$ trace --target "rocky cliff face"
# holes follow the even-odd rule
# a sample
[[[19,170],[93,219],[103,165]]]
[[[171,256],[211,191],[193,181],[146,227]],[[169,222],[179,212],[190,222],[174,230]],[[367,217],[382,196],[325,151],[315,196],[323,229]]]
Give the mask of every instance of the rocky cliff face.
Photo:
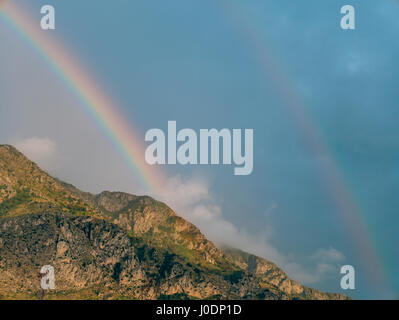
[[[145,196],[136,196],[119,192],[105,192],[95,195],[81,191],[48,175],[11,146],[0,146],[0,298],[38,298],[40,291],[37,275],[42,265],[51,264],[55,269],[57,289],[46,294],[46,298],[77,299],[93,299],[104,298],[111,299],[204,298],[243,299],[344,299],[343,295],[323,293],[303,286],[287,277],[284,272],[271,262],[238,250],[216,248],[195,226],[178,216],[165,204]]]
[[[18,217],[2,220],[0,224],[0,250],[1,254],[0,267],[0,294],[4,297],[36,297],[40,290],[37,273],[41,266],[49,264],[55,268],[57,290],[50,296],[59,297],[118,298],[153,299],[175,295],[190,298],[207,298],[212,297],[235,298],[280,298],[285,295],[276,295],[265,291],[251,274],[243,272],[235,279],[228,273],[224,274],[190,264],[186,259],[162,249],[151,247],[131,237],[122,229],[111,223],[91,217],[75,217],[64,214],[35,214],[24,217]]]

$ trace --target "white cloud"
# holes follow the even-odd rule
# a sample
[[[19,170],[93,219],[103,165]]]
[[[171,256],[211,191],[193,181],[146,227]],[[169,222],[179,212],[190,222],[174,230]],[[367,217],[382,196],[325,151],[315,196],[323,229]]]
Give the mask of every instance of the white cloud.
[[[297,263],[289,263],[286,267],[287,273],[295,275],[295,279],[300,282],[308,285],[312,284],[316,284],[321,282],[327,277],[334,275],[338,275],[339,273],[340,264],[345,260],[345,256],[339,251],[332,247],[328,248],[329,249],[321,248],[319,249],[309,257],[303,261],[303,264],[301,265]]]
[[[332,247],[328,248],[330,249],[326,249],[322,248],[318,250],[312,255],[312,259],[316,261],[319,261],[329,263],[336,263],[341,262],[345,260],[345,256],[339,251],[335,249]]]
[[[343,254],[337,250],[331,247],[328,249],[321,248],[307,258],[303,259],[282,253],[271,243],[272,233],[272,227],[270,226],[261,234],[253,234],[248,232],[244,228],[240,228],[228,221],[223,216],[222,209],[215,198],[209,192],[209,187],[205,181],[193,179],[189,180],[183,180],[180,176],[176,176],[169,179],[165,185],[161,188],[162,192],[153,196],[165,202],[181,216],[187,220],[195,224],[204,234],[209,239],[217,245],[221,245],[225,244],[248,252],[267,259],[275,263],[283,269],[292,278],[304,284],[314,284],[322,281],[324,277],[338,270],[337,263],[344,260]],[[277,203],[273,201],[266,212],[269,213],[278,207]],[[302,263],[296,261],[301,259]]]
[[[18,140],[14,143],[15,147],[31,160],[38,163],[39,165],[44,163],[47,164],[51,160],[55,153],[56,147],[56,143],[47,137],[43,138],[35,137],[22,140]]]

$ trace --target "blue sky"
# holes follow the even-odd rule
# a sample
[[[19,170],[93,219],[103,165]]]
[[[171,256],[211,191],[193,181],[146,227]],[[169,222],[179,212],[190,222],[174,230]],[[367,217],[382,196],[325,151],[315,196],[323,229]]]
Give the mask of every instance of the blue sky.
[[[194,222],[211,238],[219,236],[245,249],[280,263],[292,277],[322,290],[339,292],[339,265],[350,264],[356,268],[356,290],[347,294],[357,298],[397,298],[399,290],[397,235],[398,224],[399,150],[398,102],[399,62],[399,2],[393,0],[259,1],[163,1],[155,4],[147,1],[58,1],[53,1],[56,11],[56,30],[52,33],[78,56],[110,95],[116,98],[129,121],[142,136],[151,128],[167,129],[167,120],[177,120],[177,128],[254,128],[254,170],[251,176],[234,176],[230,166],[169,166],[165,168],[171,178],[171,188],[195,190],[196,200],[183,202],[165,191],[164,200]],[[0,52],[1,69],[0,84],[1,100],[0,137],[2,141],[20,144],[32,137],[51,140],[52,160],[40,157],[36,160],[52,173],[88,191],[97,192],[105,188],[134,192],[139,190],[117,153],[90,119],[81,114],[79,104],[28,46],[0,20],[0,40],[9,49]],[[342,176],[368,227],[368,233],[379,254],[388,284],[372,282],[365,266],[374,262],[362,259],[352,237],[354,233],[341,217],[324,177],[317,168],[325,155],[310,148],[286,97],[287,92],[292,93],[301,104],[309,121],[319,133]],[[340,7],[350,3],[356,8],[356,31],[345,31],[340,28]],[[49,1],[19,1],[32,16],[40,19],[39,8]],[[286,79],[286,91],[282,92],[278,77]],[[216,221],[219,231],[209,225]]]

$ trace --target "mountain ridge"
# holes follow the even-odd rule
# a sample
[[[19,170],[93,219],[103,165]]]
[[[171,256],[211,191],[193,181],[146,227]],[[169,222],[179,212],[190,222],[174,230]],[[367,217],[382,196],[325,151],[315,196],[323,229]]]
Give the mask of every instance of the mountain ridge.
[[[315,289],[308,288],[291,279],[273,263],[251,254],[233,248],[218,248],[201,233],[199,229],[179,216],[165,204],[147,196],[137,196],[122,192],[105,191],[95,195],[80,190],[72,185],[51,177],[11,145],[0,145],[0,258],[0,289],[0,297],[13,298],[21,296],[37,299],[38,281],[31,276],[40,266],[51,262],[56,270],[57,288],[54,293],[48,293],[49,298],[157,299],[161,298],[200,299],[346,299],[346,295],[321,292]],[[16,282],[18,290],[12,287]],[[47,233],[41,234],[44,229]]]

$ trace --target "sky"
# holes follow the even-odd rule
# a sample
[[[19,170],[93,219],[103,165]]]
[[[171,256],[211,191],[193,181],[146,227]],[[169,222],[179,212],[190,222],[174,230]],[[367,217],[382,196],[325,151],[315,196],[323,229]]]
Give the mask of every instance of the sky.
[[[398,91],[399,75],[399,2],[394,0],[367,1],[363,0],[244,1],[240,0],[164,1],[157,3],[143,1],[13,0],[40,25],[40,7],[52,3],[56,13],[56,30],[46,31],[73,54],[102,89],[117,105],[122,115],[143,141],[148,129],[159,128],[167,132],[167,120],[176,120],[178,129],[249,128],[254,130],[254,170],[250,176],[234,176],[233,166],[213,165],[165,165],[160,168],[167,178],[166,184],[156,194],[144,188],[116,148],[93,118],[85,112],[81,102],[35,50],[0,15],[0,142],[14,145],[51,174],[92,193],[108,190],[151,195],[167,203],[180,215],[197,225],[205,235],[218,244],[226,243],[276,262],[295,280],[321,290],[344,293],[359,299],[390,299],[399,297],[398,213],[399,161]],[[340,267],[347,264],[354,266],[356,273],[356,289],[343,291],[340,286]],[[352,4],[356,11],[356,30],[340,29],[340,7]]]

